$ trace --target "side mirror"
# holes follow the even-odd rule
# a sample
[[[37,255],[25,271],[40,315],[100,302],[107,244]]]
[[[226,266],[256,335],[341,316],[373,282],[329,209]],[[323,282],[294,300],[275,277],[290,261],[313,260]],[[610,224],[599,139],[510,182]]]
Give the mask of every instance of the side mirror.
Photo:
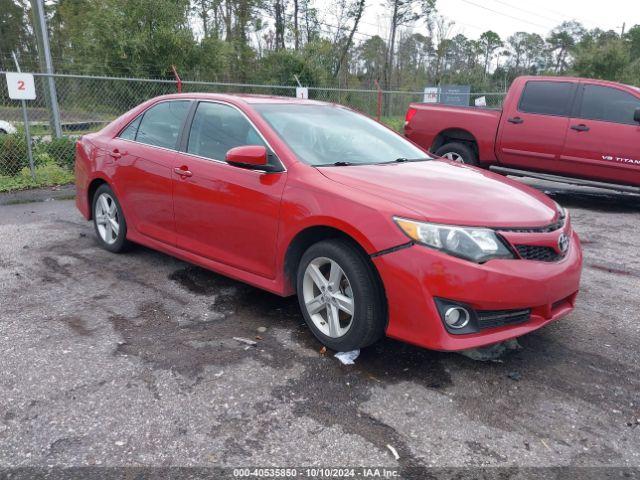
[[[233,148],[226,153],[226,160],[229,164],[243,168],[256,169],[260,169],[268,166],[268,161],[266,148],[264,146],[252,145],[246,145]]]
[[[634,121],[640,123],[640,108],[637,108],[634,113]]]

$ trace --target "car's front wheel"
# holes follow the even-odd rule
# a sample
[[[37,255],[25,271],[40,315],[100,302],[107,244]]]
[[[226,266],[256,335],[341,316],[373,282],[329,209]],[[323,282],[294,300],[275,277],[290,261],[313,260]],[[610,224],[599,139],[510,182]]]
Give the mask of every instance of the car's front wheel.
[[[336,351],[348,351],[368,346],[383,336],[386,322],[386,312],[384,296],[380,282],[368,259],[357,247],[346,241],[336,239],[322,241],[311,246],[304,254],[299,265],[297,279],[297,290],[299,302],[306,322],[316,337],[326,346]]]
[[[126,239],[127,226],[125,218],[120,205],[115,194],[107,184],[102,184],[96,191],[93,198],[92,209],[94,226],[98,242],[102,248],[115,253],[125,250],[129,245]]]

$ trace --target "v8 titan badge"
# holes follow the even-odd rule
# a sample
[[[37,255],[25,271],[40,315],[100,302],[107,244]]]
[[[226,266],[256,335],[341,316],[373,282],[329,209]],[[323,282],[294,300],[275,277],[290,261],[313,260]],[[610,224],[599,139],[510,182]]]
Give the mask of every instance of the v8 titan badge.
[[[33,74],[24,73],[8,72],[6,75],[7,86],[9,95],[10,98],[16,100],[36,100],[36,92]]]

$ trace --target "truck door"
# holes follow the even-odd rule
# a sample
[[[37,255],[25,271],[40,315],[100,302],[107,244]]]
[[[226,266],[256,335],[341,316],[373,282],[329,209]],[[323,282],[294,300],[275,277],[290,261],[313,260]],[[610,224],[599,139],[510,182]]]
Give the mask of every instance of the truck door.
[[[571,110],[577,86],[576,82],[551,80],[528,80],[525,85],[519,100],[510,105],[506,105],[502,115],[497,146],[497,155],[501,164],[511,167],[552,172],[557,171],[557,164],[563,150]]]
[[[570,121],[563,154],[561,160],[568,172],[574,175],[600,181],[636,185],[640,185],[640,123],[633,120],[636,109],[640,108],[640,90],[637,94],[632,88],[599,85],[586,82],[580,85],[574,116]]]

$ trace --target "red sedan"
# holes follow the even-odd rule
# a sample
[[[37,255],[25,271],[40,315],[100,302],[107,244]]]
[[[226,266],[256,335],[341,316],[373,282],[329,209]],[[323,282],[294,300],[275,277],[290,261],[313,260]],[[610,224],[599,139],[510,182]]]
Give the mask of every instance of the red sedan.
[[[370,345],[384,335],[432,349],[457,350],[487,345],[525,334],[572,312],[578,292],[582,260],[580,243],[566,210],[538,191],[474,167],[436,159],[401,136],[365,116],[341,106],[287,98],[183,93],[155,98],[126,113],[99,132],[81,137],[76,158],[77,206],[87,219],[93,219],[99,244],[111,252],[121,252],[133,241],[283,296],[297,294],[306,323],[321,342],[334,350],[349,350]]]

